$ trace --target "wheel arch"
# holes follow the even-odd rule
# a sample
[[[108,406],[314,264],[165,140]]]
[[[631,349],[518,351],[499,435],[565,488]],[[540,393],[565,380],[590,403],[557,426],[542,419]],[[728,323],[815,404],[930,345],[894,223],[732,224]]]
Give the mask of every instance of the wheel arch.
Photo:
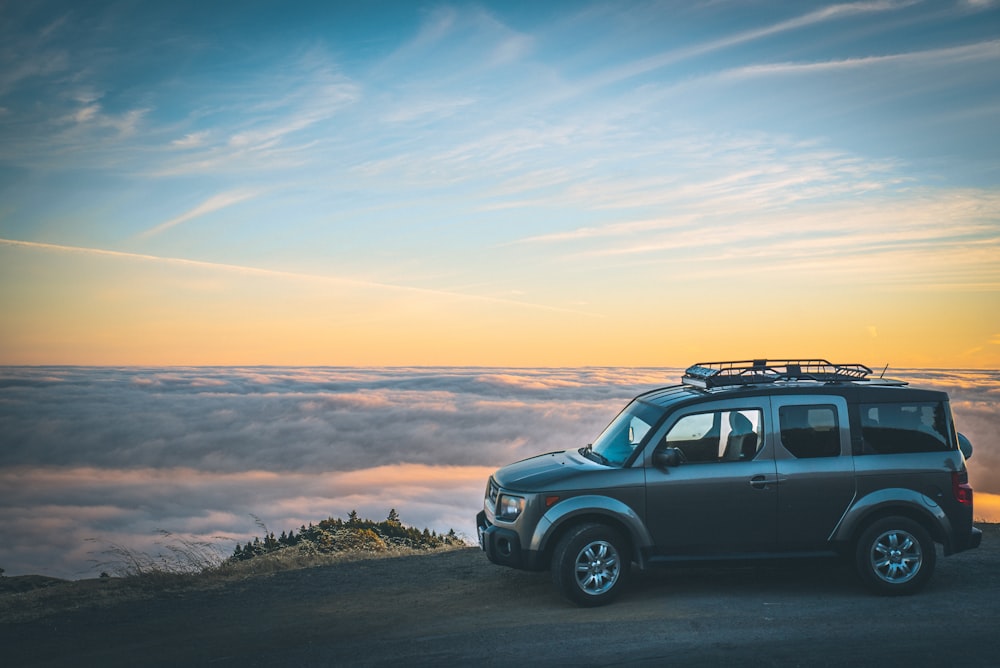
[[[547,563],[551,558],[554,547],[566,532],[579,525],[589,523],[603,524],[619,532],[628,542],[631,560],[636,561],[643,567],[643,556],[652,542],[647,529],[636,511],[626,504],[610,497],[595,495],[585,495],[567,499],[559,502],[547,511],[540,520],[531,539],[530,548],[538,554],[542,563]]]
[[[894,516],[906,517],[920,524],[930,535],[935,542],[944,545],[946,550],[950,548],[950,521],[942,508],[930,498],[914,490],[889,488],[880,490],[864,497],[848,511],[831,538],[833,542],[853,546],[868,526],[881,519]]]

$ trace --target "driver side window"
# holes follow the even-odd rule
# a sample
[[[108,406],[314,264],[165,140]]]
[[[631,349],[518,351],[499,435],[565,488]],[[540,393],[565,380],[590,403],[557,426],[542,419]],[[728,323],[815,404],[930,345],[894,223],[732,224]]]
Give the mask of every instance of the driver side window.
[[[725,410],[694,414],[683,417],[671,428],[665,438],[666,447],[678,448],[686,462],[750,461],[754,458],[762,445],[762,412],[756,408],[755,409]]]

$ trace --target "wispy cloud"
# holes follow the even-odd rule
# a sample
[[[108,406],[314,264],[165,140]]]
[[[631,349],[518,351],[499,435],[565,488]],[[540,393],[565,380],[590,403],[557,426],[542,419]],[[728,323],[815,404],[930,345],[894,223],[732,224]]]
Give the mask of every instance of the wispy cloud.
[[[738,32],[724,37],[707,40],[693,45],[671,50],[606,71],[584,81],[576,92],[602,87],[616,83],[697,57],[776,35],[845,18],[853,15],[877,13],[898,10],[914,4],[918,0],[910,0],[902,2],[884,1],[846,3],[829,6],[789,19],[761,27]]]
[[[751,65],[726,70],[707,77],[729,80],[778,75],[807,75],[844,70],[852,70],[889,65],[911,65],[918,64],[940,68],[972,62],[1000,61],[1000,39],[980,42],[952,47],[883,55],[804,63],[778,63]]]
[[[818,207],[777,206],[755,189],[738,196],[696,198],[690,206],[679,207],[677,215],[592,226],[521,238],[512,245],[555,246],[562,265],[605,263],[621,272],[629,265],[670,262],[662,271],[674,275],[695,267],[711,267],[713,277],[783,274],[836,277],[839,281],[855,281],[924,291],[959,290],[986,291],[1000,289],[1000,268],[994,259],[1000,254],[1000,235],[994,222],[1000,218],[1000,198],[990,191],[916,191],[911,188],[904,193],[875,191],[867,196],[826,202]]]
[[[64,72],[71,67],[72,59],[66,49],[53,42],[53,36],[63,28],[69,20],[67,13],[36,32],[17,32],[12,29],[4,30],[5,26],[0,27],[0,66],[0,95],[6,94],[23,82],[46,77]]]
[[[72,116],[73,121],[77,123],[87,123],[97,116],[100,111],[100,105],[96,104],[89,104],[76,111]]]
[[[960,6],[963,6],[973,11],[984,11],[995,7],[999,4],[997,0],[960,0]]]
[[[297,94],[291,102],[305,102],[290,109],[276,121],[261,122],[248,129],[239,131],[231,135],[228,141],[230,147],[245,150],[267,148],[289,135],[299,132],[333,116],[337,110],[356,99],[354,87],[349,84],[328,83],[317,88],[308,89],[308,97],[301,97]],[[298,92],[305,95],[306,89]]]
[[[257,74],[253,80],[234,83],[213,93],[215,113],[199,111],[192,114],[189,123],[200,127],[170,142],[170,147],[187,149],[180,158],[175,151],[165,155],[150,171],[154,177],[172,177],[196,174],[213,174],[295,168],[309,163],[318,164],[324,154],[317,149],[325,135],[320,129],[327,126],[337,115],[357,102],[361,96],[361,87],[340,73],[322,49],[314,49]],[[229,112],[239,108],[239,115]]]
[[[96,101],[99,97],[93,99],[78,99],[81,105],[64,119],[64,123],[69,126],[61,136],[62,141],[70,141],[74,136],[78,137],[89,128],[100,130],[111,129],[115,130],[117,139],[129,138],[136,133],[140,124],[151,110],[147,108],[135,108],[116,114],[110,114],[105,112],[101,104]]]
[[[172,141],[171,145],[182,149],[199,147],[205,144],[211,133],[208,130],[186,134],[184,137]]]
[[[509,245],[541,243],[559,243],[609,237],[631,236],[637,233],[653,231],[661,232],[691,226],[697,222],[697,217],[693,215],[623,222],[600,226],[579,228],[573,230],[537,235],[513,241]]]
[[[259,192],[244,190],[236,190],[218,194],[206,200],[192,209],[143,232],[139,234],[137,238],[146,239],[159,234],[178,225],[194,219],[237,204],[259,196]]]
[[[476,100],[470,97],[460,97],[452,99],[423,99],[399,109],[390,109],[383,118],[387,123],[405,123],[420,119],[440,119],[450,117],[467,107],[475,104]]]

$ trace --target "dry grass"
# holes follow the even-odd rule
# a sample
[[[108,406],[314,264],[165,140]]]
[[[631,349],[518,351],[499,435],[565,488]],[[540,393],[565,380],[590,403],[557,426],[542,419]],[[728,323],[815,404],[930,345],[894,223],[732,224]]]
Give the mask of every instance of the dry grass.
[[[124,578],[142,578],[153,580],[160,578],[175,579],[179,576],[190,576],[212,571],[220,566],[225,560],[224,553],[218,543],[199,541],[175,535],[168,531],[160,530],[161,539],[155,542],[162,549],[154,555],[132,549],[120,544],[112,543],[101,553],[103,558],[94,562],[94,570],[99,570]]]
[[[203,573],[204,577],[224,579],[250,577],[283,571],[324,566],[341,563],[373,559],[390,558],[435,552],[443,552],[468,547],[464,545],[446,545],[432,550],[411,548],[390,543],[379,549],[361,547],[335,552],[322,552],[309,545],[298,545],[262,555],[246,561],[227,561],[214,569]]]
[[[114,575],[71,581],[39,576],[0,577],[0,622],[26,622],[51,614],[79,609],[99,608],[186,591],[218,588],[232,582],[271,575],[277,572],[333,565],[340,563],[441,552],[465,548],[462,544],[446,545],[433,549],[416,549],[385,541],[377,536],[337,536],[341,545],[353,543],[349,548],[333,552],[323,551],[311,544],[294,545],[239,562],[224,556],[219,545],[200,541],[193,541],[162,531],[161,552],[154,555],[136,551],[113,543],[102,553],[103,559],[96,562],[96,567]]]

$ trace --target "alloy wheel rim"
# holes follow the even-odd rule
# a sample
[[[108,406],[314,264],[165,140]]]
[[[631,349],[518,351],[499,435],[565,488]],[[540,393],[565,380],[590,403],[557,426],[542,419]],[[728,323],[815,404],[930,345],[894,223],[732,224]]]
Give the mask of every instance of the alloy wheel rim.
[[[606,541],[593,541],[582,548],[576,559],[575,572],[577,584],[582,591],[589,595],[599,595],[607,592],[613,587],[619,577],[621,565],[618,552],[612,544]]]
[[[882,580],[891,584],[902,584],[914,578],[920,569],[923,562],[923,553],[919,541],[911,534],[902,530],[891,530],[883,533],[874,541],[870,553],[870,561],[873,572]]]

